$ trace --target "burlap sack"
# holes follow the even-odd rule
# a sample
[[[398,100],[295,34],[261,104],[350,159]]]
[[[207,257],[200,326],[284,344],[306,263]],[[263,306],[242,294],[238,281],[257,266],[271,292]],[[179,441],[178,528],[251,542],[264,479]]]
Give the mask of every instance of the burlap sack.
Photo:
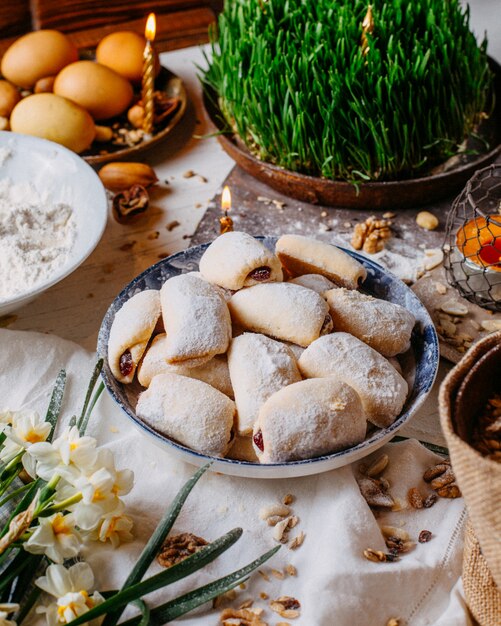
[[[488,336],[474,346],[448,375],[441,385],[439,397],[441,424],[449,449],[453,468],[467,507],[470,519],[470,527],[466,537],[463,579],[466,597],[473,614],[482,626],[499,626],[501,622],[501,504],[501,463],[486,458],[467,443],[473,421],[492,393],[501,391],[501,331]]]
[[[470,521],[468,521],[466,526],[463,565],[463,586],[470,610],[478,622],[483,626],[498,626],[501,622],[501,596],[484,557]]]

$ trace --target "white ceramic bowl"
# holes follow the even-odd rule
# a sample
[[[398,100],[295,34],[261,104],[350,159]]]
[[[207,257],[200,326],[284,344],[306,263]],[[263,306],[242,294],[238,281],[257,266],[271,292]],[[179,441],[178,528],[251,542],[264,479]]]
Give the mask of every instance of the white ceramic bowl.
[[[107,202],[106,193],[100,179],[91,167],[79,156],[60,145],[40,138],[9,132],[0,132],[0,150],[6,149],[11,153],[3,161],[0,168],[0,179],[8,178],[15,183],[30,182],[43,197],[48,197],[51,203],[63,202],[71,206],[76,224],[76,238],[66,261],[49,277],[32,288],[9,299],[0,300],[0,315],[8,313],[30,302],[44,291],[70,274],[90,255],[102,237],[107,222]]]
[[[345,251],[363,263],[367,270],[367,277],[362,287],[367,292],[375,296],[404,306],[414,314],[416,323],[411,340],[411,349],[399,358],[403,373],[409,384],[409,395],[401,413],[388,428],[375,430],[361,443],[344,450],[309,459],[284,463],[264,464],[253,463],[225,458],[210,457],[181,445],[155,430],[137,416],[135,410],[138,393],[141,389],[139,384],[125,385],[117,381],[111,372],[107,359],[109,333],[116,313],[129,298],[146,289],[160,289],[166,280],[178,274],[198,270],[198,263],[208,244],[203,244],[175,254],[152,266],[132,281],[115,299],[103,320],[99,334],[97,352],[104,360],[102,375],[107,390],[136,426],[147,436],[168,452],[189,463],[199,466],[211,461],[213,471],[231,475],[255,478],[288,478],[316,474],[347,465],[368,455],[393,438],[423,404],[431,389],[437,373],[439,358],[438,338],[432,321],[424,306],[410,288],[396,277],[371,260],[351,251]],[[274,250],[277,237],[260,238],[267,247]]]

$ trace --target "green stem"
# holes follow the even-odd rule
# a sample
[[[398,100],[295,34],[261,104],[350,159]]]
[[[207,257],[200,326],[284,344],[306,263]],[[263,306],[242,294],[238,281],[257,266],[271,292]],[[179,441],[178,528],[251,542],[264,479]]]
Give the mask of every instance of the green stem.
[[[77,423],[78,429],[82,435],[82,426],[93,391],[100,373],[103,368],[104,359],[99,359],[99,361],[97,362],[89,382],[89,386],[87,387],[87,391],[81,413]]]
[[[16,454],[7,464],[3,470],[0,476],[0,480],[4,479],[10,476],[11,469],[15,469],[19,462],[22,458],[26,450],[23,448],[20,452],[16,453]]]
[[[81,501],[83,497],[82,492],[77,493],[62,501],[50,504],[47,508],[43,509],[39,512],[37,516],[42,517],[48,517],[53,514],[67,509],[71,506]]]
[[[79,429],[81,435],[84,435],[88,425],[89,420],[91,416],[93,410],[98,400],[104,389],[104,384],[105,383],[101,382],[93,397],[85,416],[81,422]]]
[[[22,470],[22,467],[20,467],[6,479],[0,488],[0,496],[3,496],[12,483],[19,475]]]
[[[18,495],[30,488],[31,484],[32,483],[28,483],[11,492],[11,493],[6,496],[1,500],[0,501],[0,507],[1,507],[9,501]]]

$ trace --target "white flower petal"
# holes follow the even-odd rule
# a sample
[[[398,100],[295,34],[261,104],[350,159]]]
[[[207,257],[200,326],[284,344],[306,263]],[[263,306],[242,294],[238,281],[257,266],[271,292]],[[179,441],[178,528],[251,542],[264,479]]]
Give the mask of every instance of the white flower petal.
[[[89,564],[84,562],[79,562],[69,568],[69,575],[72,582],[73,591],[90,591],[94,585],[94,575]]]
[[[37,586],[47,593],[57,598],[64,596],[67,592],[71,591],[71,579],[69,574],[65,567],[61,565],[54,564],[47,567],[45,574],[45,576],[40,577],[34,582]]]

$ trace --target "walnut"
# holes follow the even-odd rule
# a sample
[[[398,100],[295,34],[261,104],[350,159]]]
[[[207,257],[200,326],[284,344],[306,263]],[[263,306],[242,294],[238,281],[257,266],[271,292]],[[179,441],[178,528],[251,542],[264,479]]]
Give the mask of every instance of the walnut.
[[[112,203],[114,215],[117,221],[121,223],[126,223],[129,219],[146,211],[149,205],[149,196],[147,191],[143,186],[135,184],[129,188],[119,192],[114,195]]]
[[[162,547],[157,557],[158,563],[163,567],[168,568],[180,562],[195,553],[208,543],[206,540],[191,533],[183,533],[167,538]]]
[[[391,221],[387,219],[378,219],[374,216],[371,216],[362,223],[356,224],[354,230],[351,242],[352,246],[357,250],[362,249],[369,254],[373,254],[384,249],[384,241],[391,238]]]

